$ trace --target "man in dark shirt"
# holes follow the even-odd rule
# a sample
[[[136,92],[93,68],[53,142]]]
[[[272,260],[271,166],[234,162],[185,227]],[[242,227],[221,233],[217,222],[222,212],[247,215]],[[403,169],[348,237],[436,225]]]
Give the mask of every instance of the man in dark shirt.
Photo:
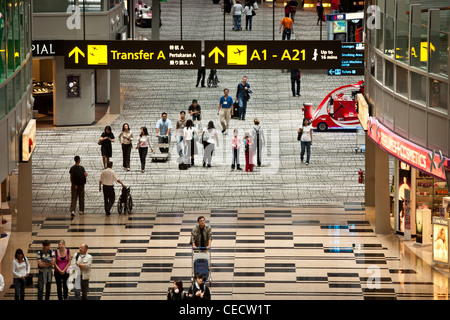
[[[71,204],[70,209],[72,219],[75,215],[75,212],[77,199],[79,199],[79,214],[83,216],[84,212],[85,189],[84,187],[86,183],[87,174],[83,166],[80,165],[81,160],[79,156],[74,157],[75,164],[76,165],[72,166],[69,172],[70,173],[71,189]]]
[[[200,121],[201,119],[201,108],[197,100],[194,99],[188,109],[188,111],[191,116],[193,121]]]
[[[236,99],[237,100],[239,104],[240,118],[241,120],[245,120],[246,111],[247,107],[247,103],[250,97],[250,86],[247,82],[247,77],[243,75],[242,82],[238,84],[237,88]]]

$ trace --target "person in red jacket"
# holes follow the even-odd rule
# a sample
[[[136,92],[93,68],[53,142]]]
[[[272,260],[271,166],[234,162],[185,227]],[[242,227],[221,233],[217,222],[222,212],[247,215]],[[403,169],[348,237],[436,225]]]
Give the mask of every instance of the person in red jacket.
[[[340,0],[332,0],[331,3],[331,13],[333,14],[337,14],[339,13],[340,5]]]

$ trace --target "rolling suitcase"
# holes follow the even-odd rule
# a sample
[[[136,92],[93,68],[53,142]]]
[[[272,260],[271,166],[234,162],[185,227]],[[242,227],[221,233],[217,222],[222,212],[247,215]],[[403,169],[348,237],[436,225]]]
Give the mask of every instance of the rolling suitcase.
[[[237,102],[235,102],[232,107],[233,109],[233,114],[232,118],[236,118],[239,119],[240,117],[240,112],[239,103]]]

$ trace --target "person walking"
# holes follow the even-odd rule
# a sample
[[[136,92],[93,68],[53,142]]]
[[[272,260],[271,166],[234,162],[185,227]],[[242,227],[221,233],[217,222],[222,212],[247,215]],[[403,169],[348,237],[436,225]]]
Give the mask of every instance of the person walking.
[[[198,273],[194,275],[194,281],[190,288],[189,289],[188,293],[188,297],[193,300],[210,300],[211,296],[210,291],[208,287],[203,281],[204,276],[200,273]]]
[[[102,171],[100,175],[99,184],[99,192],[103,191],[102,190],[102,184],[103,186],[104,206],[107,217],[110,215],[112,206],[113,206],[115,199],[115,193],[114,186],[115,182],[120,183],[124,189],[125,186],[117,177],[116,173],[112,169],[113,163],[108,161],[107,168]]]
[[[75,165],[71,167],[69,171],[71,184],[71,204],[70,209],[72,219],[75,215],[75,212],[77,200],[79,201],[79,214],[82,215],[84,214],[85,206],[85,189],[86,179],[88,175],[83,166],[80,165],[81,161],[80,157],[78,155],[74,157]]]
[[[158,143],[163,144],[170,144],[170,139],[171,135],[172,125],[171,121],[169,120],[166,112],[163,112],[155,127],[156,131],[156,136],[158,139]],[[167,153],[169,152],[169,148],[160,148],[161,153]]]
[[[193,101],[192,99],[192,103],[188,108],[188,112],[191,116],[192,121],[200,121],[201,119],[201,107],[196,99],[194,99]]]
[[[72,264],[76,265],[80,270],[79,276],[81,281],[80,280],[81,288],[81,300],[87,300],[87,296],[89,292],[89,283],[91,275],[91,270],[93,259],[91,255],[87,253],[88,249],[88,245],[83,243],[79,248],[79,253],[75,254],[73,259]],[[75,296],[77,300],[80,300],[80,290],[75,290]]]
[[[23,250],[19,248],[15,253],[15,258],[13,261],[12,266],[13,280],[15,291],[15,297],[14,295],[15,300],[25,300],[25,289],[26,279],[30,273],[30,265],[28,259],[24,255]]]
[[[266,140],[265,133],[263,129],[260,124],[259,120],[256,117],[254,120],[254,125],[252,131],[251,137],[254,143],[253,146],[253,153],[257,155],[257,166],[260,167],[262,163],[262,150],[266,145]]]
[[[58,244],[58,248],[55,252],[55,257],[54,274],[57,290],[58,300],[67,300],[69,291],[67,285],[67,281],[69,277],[69,273],[67,271],[70,266],[71,262],[71,254],[70,250],[66,246],[64,240],[60,240]]]
[[[254,167],[253,160],[253,142],[251,138],[249,133],[245,133],[244,141],[245,153],[246,164],[245,169],[246,172],[253,172],[253,165]]]
[[[231,169],[233,172],[236,167],[238,171],[243,169],[240,166],[239,156],[240,148],[242,145],[242,141],[240,137],[238,135],[238,129],[234,129],[233,133],[234,135],[232,139],[231,138],[232,153],[232,160]]]
[[[193,228],[191,232],[191,236],[190,243],[191,244],[193,249],[196,250],[199,248],[206,248],[206,250],[209,250],[211,246],[212,240],[212,230],[211,226],[206,225],[206,221],[204,216],[199,216],[197,219],[198,225]]]
[[[133,138],[133,134],[131,131],[128,123],[124,123],[122,127],[122,131],[119,135],[119,143],[120,143],[122,147],[123,161],[123,168],[128,171],[130,170],[130,159],[132,146]]]
[[[247,108],[247,103],[250,98],[250,94],[251,90],[250,89],[250,84],[246,82],[248,80],[246,76],[243,76],[242,81],[242,82],[238,84],[237,88],[236,99],[238,101],[239,105],[239,111],[240,119],[245,121],[245,117]]]
[[[290,40],[291,38],[291,34],[295,33],[294,32],[293,23],[294,23],[292,19],[289,18],[289,14],[287,13],[286,13],[284,18],[281,20],[279,29],[279,33],[281,33],[281,30],[283,27],[282,40]]]
[[[101,145],[101,151],[104,169],[105,168],[106,170],[107,164],[112,156],[112,144],[115,140],[114,134],[112,132],[111,126],[106,126],[98,142],[99,145]]]
[[[231,13],[233,16],[234,23],[234,27],[233,30],[238,31],[242,30],[241,25],[241,20],[243,8],[239,1],[240,0],[237,0],[235,4],[232,9]]]
[[[252,1],[247,0],[244,8],[243,13],[245,14],[246,20],[246,30],[252,31],[252,19],[254,14],[255,16],[254,8],[252,2]]]
[[[151,150],[151,152],[154,152],[150,139],[147,128],[144,126],[145,127],[141,127],[141,132],[139,136],[136,148],[139,152],[139,154],[141,165],[141,172],[144,173],[145,171],[146,159],[146,155],[147,157],[149,146]]]
[[[217,131],[215,128],[213,121],[209,121],[208,126],[203,129],[202,134],[202,141],[204,148],[203,166],[204,168],[207,164],[207,167],[211,167],[212,157],[212,155],[216,147],[219,147],[219,140]]]
[[[303,163],[305,153],[305,149],[307,155],[305,164],[309,166],[312,141],[312,127],[310,121],[306,118],[304,118],[302,124],[299,128],[298,133],[300,134],[301,132],[301,153],[300,158],[301,156],[301,162]]]
[[[55,255],[54,251],[50,249],[50,243],[47,239],[42,242],[42,250],[37,251],[37,260],[39,272],[38,281],[38,300],[43,300],[44,287],[45,285],[45,301],[50,299],[52,279],[52,270],[55,263]]]
[[[298,1],[294,0],[292,0],[288,2],[285,7],[285,13],[286,13],[290,14],[290,18],[294,21],[297,8],[298,4]]]
[[[197,88],[200,82],[201,79],[201,87],[205,87],[205,76],[206,72],[205,65],[205,53],[203,50],[201,53],[201,66],[198,70],[197,75],[197,79],[196,86]]]
[[[182,280],[176,280],[173,282],[173,286],[169,291],[167,296],[167,300],[184,300],[186,299],[185,294],[183,287],[183,283]]]
[[[318,15],[317,25],[319,25],[319,22],[323,22],[324,21],[323,19],[324,9],[323,5],[322,0],[318,0],[317,4],[316,5],[316,11]]]
[[[180,114],[180,119],[177,121],[176,126],[176,131],[175,131],[177,147],[177,151],[180,157],[182,157],[183,153],[183,148],[182,146],[184,145],[183,140],[184,128],[186,125],[187,120],[185,111],[181,111]]]
[[[227,133],[228,128],[229,130],[229,125],[232,113],[233,100],[229,95],[229,89],[224,89],[224,95],[220,98],[218,110],[217,115],[219,115],[220,114],[220,120],[222,128],[223,128],[222,132],[225,136]],[[219,113],[222,108],[222,112],[221,114]]]
[[[197,142],[198,138],[198,132],[196,128],[194,127],[192,119],[188,119],[185,126],[183,134],[183,139],[185,147],[185,155],[189,158],[191,159],[190,164],[189,163],[187,167],[194,166],[194,160],[195,154],[198,154]]]
[[[300,92],[301,78],[301,70],[299,69],[292,69],[290,70],[291,74],[291,87],[292,93],[295,98],[296,94],[297,96],[301,96]]]

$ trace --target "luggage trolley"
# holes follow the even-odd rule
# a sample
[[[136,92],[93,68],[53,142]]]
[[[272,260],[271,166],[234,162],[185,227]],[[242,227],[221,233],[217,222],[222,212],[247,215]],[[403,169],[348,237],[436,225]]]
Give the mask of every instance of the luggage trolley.
[[[193,272],[192,279],[192,283],[194,280],[195,273],[199,273],[203,274],[203,283],[209,283],[210,288],[212,286],[211,269],[211,247],[208,251],[206,247],[199,247],[196,249],[192,248],[192,268]]]

